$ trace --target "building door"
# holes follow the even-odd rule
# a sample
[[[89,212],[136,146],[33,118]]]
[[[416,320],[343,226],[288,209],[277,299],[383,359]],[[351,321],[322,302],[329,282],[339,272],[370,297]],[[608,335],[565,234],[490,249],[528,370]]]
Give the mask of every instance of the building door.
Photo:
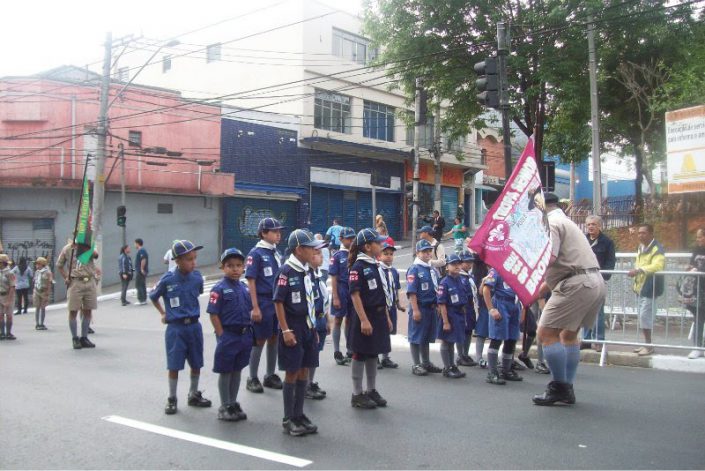
[[[288,235],[295,227],[297,219],[297,202],[288,200],[274,200],[243,198],[226,198],[223,205],[223,248],[237,248],[246,254],[259,240],[257,232],[259,221],[264,218],[271,217],[278,219],[286,227],[282,232],[282,241],[279,247],[285,247]]]
[[[441,192],[441,213],[446,221],[446,229],[453,225],[453,220],[457,214],[458,202],[458,188],[452,187],[442,187]]]

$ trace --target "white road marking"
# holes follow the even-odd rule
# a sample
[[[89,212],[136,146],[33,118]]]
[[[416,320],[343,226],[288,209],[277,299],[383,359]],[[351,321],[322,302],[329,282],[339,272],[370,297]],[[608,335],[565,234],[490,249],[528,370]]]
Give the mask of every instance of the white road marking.
[[[102,420],[149,432],[182,440],[212,447],[259,458],[301,468],[309,465],[313,463],[312,461],[278,453],[225,441],[193,434],[152,424],[118,416],[105,416]]]

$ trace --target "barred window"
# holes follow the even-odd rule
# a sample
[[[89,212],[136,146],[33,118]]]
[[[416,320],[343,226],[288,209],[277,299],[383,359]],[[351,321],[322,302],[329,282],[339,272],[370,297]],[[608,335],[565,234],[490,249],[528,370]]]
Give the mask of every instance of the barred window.
[[[342,133],[351,134],[351,98],[347,96],[322,90],[316,90],[315,95],[314,118],[314,128],[328,130]]]
[[[365,101],[363,112],[363,136],[369,138],[393,142],[394,138],[395,111],[394,108],[383,104],[369,101]]]

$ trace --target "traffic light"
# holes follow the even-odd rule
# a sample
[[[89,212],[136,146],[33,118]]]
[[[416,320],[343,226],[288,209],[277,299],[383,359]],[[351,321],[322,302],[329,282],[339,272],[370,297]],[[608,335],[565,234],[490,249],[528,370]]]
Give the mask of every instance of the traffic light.
[[[117,207],[117,225],[121,227],[125,227],[126,225],[126,207],[121,205]]]
[[[479,62],[474,65],[474,69],[479,77],[475,82],[476,88],[478,92],[477,97],[479,103],[490,108],[499,109],[500,105],[499,84],[497,61],[497,57],[488,57],[483,61]]]

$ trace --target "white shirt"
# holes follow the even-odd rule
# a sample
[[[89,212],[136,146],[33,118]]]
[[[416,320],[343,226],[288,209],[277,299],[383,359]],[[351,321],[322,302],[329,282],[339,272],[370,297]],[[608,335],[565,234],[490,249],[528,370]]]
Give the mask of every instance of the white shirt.
[[[328,248],[322,248],[321,251],[323,260],[322,264],[320,268],[322,270],[329,271],[330,265],[330,252]]]
[[[168,265],[168,271],[173,271],[177,266],[175,260],[172,260],[172,253],[171,249],[168,249],[163,258],[164,262],[169,264]]]

